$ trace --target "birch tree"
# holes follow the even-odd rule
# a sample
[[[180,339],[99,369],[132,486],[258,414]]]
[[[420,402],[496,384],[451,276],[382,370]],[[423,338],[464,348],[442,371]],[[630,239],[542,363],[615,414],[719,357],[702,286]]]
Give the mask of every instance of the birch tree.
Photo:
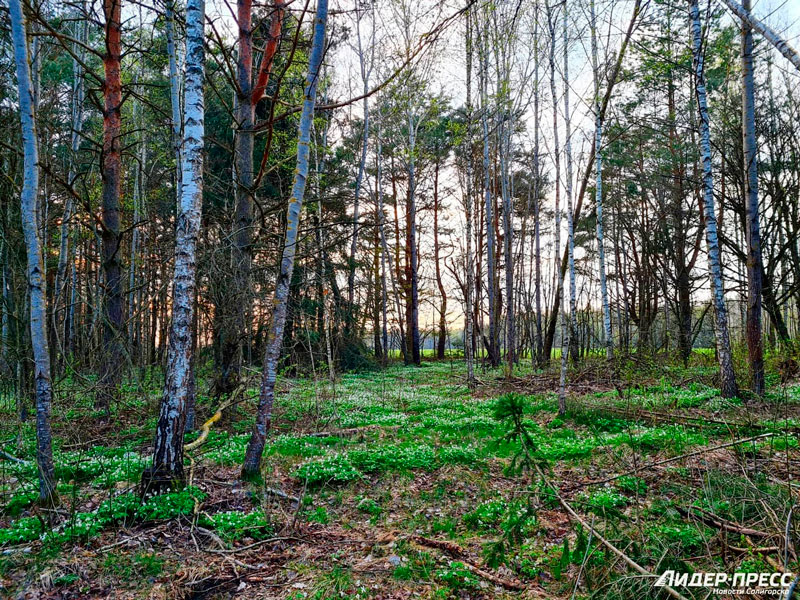
[[[181,158],[181,134],[182,128],[180,98],[180,86],[178,68],[178,53],[175,38],[175,0],[166,0],[165,7],[165,30],[166,34],[169,71],[170,104],[171,112],[171,126],[174,157],[175,155],[176,200],[178,204],[178,210],[180,213],[181,187],[181,173],[182,169]]]
[[[466,191],[464,199],[465,206],[466,240],[465,260],[466,282],[464,293],[465,309],[464,348],[467,372],[467,384],[470,390],[475,386],[473,347],[473,308],[474,268],[472,243],[473,231],[473,199],[474,167],[472,147],[473,131],[472,84],[473,58],[473,10],[468,3],[465,16],[466,82],[466,130],[465,143],[466,165]]]
[[[288,202],[284,247],[272,304],[273,308],[265,358],[256,421],[247,448],[241,476],[251,479],[259,477],[261,460],[267,437],[271,426],[274,392],[287,312],[289,288],[294,267],[300,218],[309,168],[310,139],[315,105],[316,92],[323,55],[328,11],[328,0],[318,0],[316,14],[313,25],[313,33],[301,116],[298,128],[297,163],[291,197]]]
[[[724,296],[723,279],[715,208],[712,165],[710,132],[702,40],[702,30],[699,12],[698,0],[689,0],[689,6],[692,35],[692,51],[695,80],[695,91],[700,127],[700,147],[702,166],[703,208],[708,256],[710,282],[715,316],[715,331],[717,346],[717,354],[720,367],[721,392],[723,397],[730,398],[739,395],[734,373],[728,327],[728,319]]]
[[[749,3],[742,5],[738,4],[735,0],[723,0],[726,6],[744,22],[751,28],[759,33],[763,36],[788,60],[800,71],[800,53],[764,23],[754,17],[751,13]]]
[[[166,380],[159,412],[152,466],[142,477],[142,491],[156,491],[182,485],[184,481],[183,462],[183,442],[189,396],[191,392],[190,379],[192,375],[192,340],[195,305],[196,267],[196,251],[202,213],[204,128],[204,66],[205,62],[204,39],[205,0],[188,0],[186,11],[187,42],[184,79],[185,91],[180,211],[176,228],[172,311],[167,360]]]
[[[34,360],[34,387],[36,407],[36,431],[37,439],[36,460],[39,478],[39,500],[44,506],[56,503],[56,484],[52,452],[52,437],[50,419],[52,396],[51,366],[47,330],[47,299],[42,246],[38,231],[37,202],[39,191],[39,157],[37,145],[36,120],[34,109],[34,97],[26,33],[26,19],[24,15],[21,0],[9,0],[12,39],[19,97],[19,109],[23,147],[23,184],[21,194],[21,212],[27,259],[27,272],[30,312],[30,331]]]
[[[555,16],[549,3],[546,3],[546,12],[550,37],[549,56],[550,86],[553,116],[553,149],[552,153],[555,171],[554,182],[555,188],[554,261],[554,274],[558,272],[561,235],[560,180],[561,173],[560,164],[560,151],[558,127],[558,99],[556,89],[556,78],[555,55],[556,39]],[[556,296],[559,300],[555,308],[557,312],[556,319],[560,314],[562,343],[561,352],[558,404],[558,415],[563,416],[566,412],[566,357],[567,347],[563,344],[567,336],[565,315],[563,309],[563,276],[556,274]],[[549,348],[546,358],[549,362]]]
[[[497,287],[494,215],[494,204],[492,196],[490,164],[489,104],[488,87],[488,56],[489,52],[488,35],[488,17],[484,14],[481,36],[482,40],[479,45],[479,77],[481,120],[483,143],[483,190],[484,194],[485,230],[487,249],[487,290],[489,321],[488,340],[485,336],[487,351],[491,365],[495,368],[499,363],[499,349],[497,325],[497,304],[496,295]]]
[[[603,332],[607,358],[611,359],[613,355],[613,340],[611,328],[611,316],[607,285],[603,225],[603,154],[602,150],[603,138],[603,117],[601,113],[600,76],[598,57],[597,30],[595,7],[595,0],[590,0],[590,21],[592,64],[594,80],[595,142],[595,193],[596,215],[596,236],[598,255],[599,280],[603,318]]]
[[[577,331],[576,280],[574,254],[574,221],[575,217],[573,209],[573,164],[569,69],[569,22],[568,0],[564,1],[562,19],[563,41],[563,91],[565,138],[564,144],[565,158],[565,189],[567,220],[567,236],[569,287],[569,325],[567,329],[567,341],[562,343],[573,360],[577,358],[575,338]],[[564,357],[562,353],[562,371],[565,367]]]
[[[763,275],[759,213],[758,174],[757,160],[758,155],[755,116],[755,98],[753,64],[753,37],[752,28],[747,21],[743,19],[741,31],[742,90],[742,110],[744,177],[746,212],[747,262],[747,313],[746,336],[752,380],[752,389],[755,394],[762,396],[765,390],[762,327],[762,279]],[[750,0],[743,0],[743,9],[750,12]]]
[[[348,328],[351,329],[353,317],[356,267],[356,255],[358,244],[360,198],[367,158],[370,124],[369,101],[369,83],[375,60],[375,23],[376,19],[374,13],[371,18],[372,28],[369,40],[371,56],[368,65],[365,50],[362,43],[361,24],[362,15],[357,12],[356,25],[357,52],[359,63],[359,67],[363,88],[363,126],[360,159],[355,184],[353,211],[353,223],[348,262]],[[352,331],[348,332],[352,335]]]

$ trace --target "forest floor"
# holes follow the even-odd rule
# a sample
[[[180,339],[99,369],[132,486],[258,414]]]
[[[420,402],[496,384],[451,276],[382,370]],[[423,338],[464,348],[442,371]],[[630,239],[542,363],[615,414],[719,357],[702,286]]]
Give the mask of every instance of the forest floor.
[[[420,368],[390,367],[383,371],[343,375],[335,384],[309,378],[280,380],[275,431],[266,451],[263,484],[242,484],[238,478],[255,402],[249,399],[212,427],[206,442],[188,453],[189,489],[140,501],[136,485],[149,457],[161,379],[127,386],[109,424],[99,426],[83,381],[62,382],[56,403],[54,429],[61,505],[51,512],[37,507],[35,465],[0,459],[0,596],[12,598],[569,598],[635,599],[668,597],[652,578],[636,571],[600,541],[599,535],[648,572],[799,572],[790,507],[800,502],[800,385],[770,375],[771,387],[763,399],[724,401],[713,386],[715,368],[701,355],[690,368],[659,365],[609,375],[601,360],[572,374],[567,416],[558,419],[555,375],[522,373],[507,381],[500,371],[478,371],[480,387],[470,395],[461,361],[426,363]],[[30,422],[19,429],[11,404],[0,424],[5,453],[32,458],[36,438]],[[497,400],[511,393],[525,413],[517,427],[496,415]],[[217,408],[201,393],[198,397],[200,418],[206,418]],[[680,587],[685,598],[708,598],[710,589]],[[529,434],[535,445],[524,453],[520,428]],[[257,397],[257,373],[247,397]]]

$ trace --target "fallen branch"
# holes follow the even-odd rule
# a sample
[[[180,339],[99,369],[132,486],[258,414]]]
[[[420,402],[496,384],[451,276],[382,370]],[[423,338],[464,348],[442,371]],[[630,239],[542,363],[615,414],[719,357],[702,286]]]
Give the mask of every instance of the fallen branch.
[[[281,490],[274,488],[265,488],[264,492],[269,495],[272,495],[282,499],[291,501],[296,503],[300,503],[300,498],[290,495],[286,493]]]
[[[450,541],[433,539],[418,535],[416,535],[411,538],[418,544],[442,550],[452,555],[459,557],[466,557],[469,553],[456,543]]]
[[[762,538],[774,537],[774,534],[746,527],[720,517],[697,507],[693,507],[686,509],[677,506],[677,510],[688,517],[694,514],[704,523],[719,529],[747,536],[752,536]]]
[[[233,554],[241,552],[263,545],[276,542],[293,540],[292,541],[306,542],[308,540],[294,536],[283,536],[281,537],[275,537],[262,540],[243,546],[229,549],[225,548],[217,550],[206,548],[204,551],[217,554]]]
[[[775,436],[775,431],[746,438],[744,438],[718,445],[709,447],[704,447],[698,450],[683,454],[674,457],[653,462],[631,469],[607,478],[577,483],[568,489],[571,490],[586,486],[604,484],[618,479],[625,476],[638,474],[639,472],[694,456],[704,454],[709,452]]]
[[[557,498],[568,514],[594,535],[602,543],[629,566],[642,575],[652,578],[658,577],[637,563],[600,534],[597,530],[577,513],[566,501],[552,484],[547,479],[543,471],[537,468],[544,483],[550,487]],[[662,589],[677,600],[687,600],[687,598],[670,586],[664,585]]]
[[[368,426],[351,428],[332,431],[328,431],[316,432],[304,434],[309,437],[351,437],[360,433],[377,430],[396,430],[400,428],[400,426],[393,426],[369,425]]]
[[[221,418],[224,410],[236,402],[236,400],[240,394],[244,392],[245,386],[241,385],[235,389],[226,402],[219,406],[216,412],[207,420],[202,424],[200,436],[192,442],[184,446],[184,450],[188,451],[196,449],[204,443],[209,435],[211,426]]]
[[[420,545],[437,549],[442,550],[460,559],[460,561],[468,571],[482,578],[495,584],[510,590],[519,591],[525,589],[525,585],[518,581],[509,580],[498,576],[479,567],[466,560],[466,551],[456,544],[448,541],[431,539],[416,534],[409,539]]]
[[[18,464],[26,465],[30,464],[30,461],[18,458],[12,455],[1,449],[0,450],[0,457],[7,459]]]

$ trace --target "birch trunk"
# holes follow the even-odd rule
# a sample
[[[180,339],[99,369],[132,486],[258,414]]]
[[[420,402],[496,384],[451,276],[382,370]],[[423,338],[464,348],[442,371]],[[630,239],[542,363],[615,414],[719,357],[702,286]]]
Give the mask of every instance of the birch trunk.
[[[558,415],[563,416],[566,412],[566,395],[565,391],[566,379],[566,348],[563,343],[566,337],[566,318],[563,309],[563,277],[558,276],[561,233],[560,189],[561,185],[560,152],[558,129],[558,101],[556,89],[555,49],[556,39],[556,31],[553,10],[548,2],[546,9],[550,39],[549,55],[550,87],[553,112],[553,152],[555,172],[554,184],[555,188],[555,194],[554,271],[557,289],[556,296],[559,300],[555,308],[557,312],[556,317],[560,316],[562,338],[558,403]],[[546,358],[549,362],[549,353]]]
[[[375,157],[376,163],[376,176],[375,180],[376,190],[376,212],[378,231],[378,240],[380,244],[381,314],[382,323],[381,330],[382,348],[383,346],[382,363],[385,367],[389,360],[388,317],[387,258],[389,262],[389,276],[392,277],[391,264],[391,258],[386,245],[384,222],[385,217],[384,213],[382,179],[382,161],[381,116],[379,107],[377,134],[377,144]]]
[[[594,78],[595,139],[595,155],[596,237],[597,243],[601,301],[602,305],[604,342],[608,359],[613,358],[613,340],[611,326],[611,315],[607,285],[603,225],[603,179],[602,175],[603,163],[602,143],[603,119],[601,112],[600,83],[596,22],[595,1],[590,0],[590,17],[592,62]]]
[[[573,362],[577,362],[577,348],[576,344],[577,324],[575,264],[574,259],[574,227],[573,194],[573,160],[571,148],[571,113],[569,88],[570,90],[568,55],[569,44],[568,21],[568,2],[565,0],[563,10],[563,81],[564,89],[563,94],[565,130],[565,156],[566,160],[565,189],[567,217],[568,243],[569,301],[569,317],[568,338],[566,344],[569,356]]]
[[[398,318],[401,341],[404,337],[402,318],[402,306],[396,278],[395,268],[393,264],[393,258],[388,246],[385,230],[386,226],[385,221],[383,188],[381,184],[382,180],[382,168],[383,162],[381,127],[380,114],[379,116],[377,138],[376,156],[377,164],[376,175],[377,181],[378,211],[380,238],[382,249],[382,253],[387,263],[389,275],[395,307]],[[387,349],[388,335],[386,328],[386,300],[384,300],[384,344]]]
[[[324,332],[328,378],[331,383],[335,382],[335,368],[327,302],[328,291],[325,286],[326,272],[327,252],[325,247],[326,239],[323,223],[322,196],[322,184],[326,165],[325,156],[328,146],[328,136],[330,120],[325,118],[321,141],[322,158],[320,160],[315,147],[315,154],[317,175],[316,179],[317,211],[316,236],[318,251],[318,271],[317,276],[321,292],[319,301],[322,319],[322,328]],[[327,91],[322,97],[323,103],[327,103]],[[321,77],[325,80],[325,71]]]
[[[744,5],[740,5],[733,0],[723,0],[730,10],[736,14],[741,20],[763,36],[788,60],[800,71],[800,54],[791,46],[769,27],[754,17],[750,11],[749,2]]]
[[[539,69],[538,4],[535,25],[534,59],[535,65],[533,98],[534,108],[534,187],[533,191],[534,211],[534,273],[535,319],[536,333],[535,348],[536,364],[541,365],[544,361],[544,355],[542,329],[542,310],[541,286],[542,278],[541,267],[540,214],[540,157],[539,136],[540,132],[539,91]]]
[[[613,69],[609,78],[608,86],[604,94],[600,109],[600,116],[604,118],[614,88],[622,67],[622,63],[636,24],[640,15],[643,0],[635,0],[630,20]],[[562,293],[557,290],[563,290],[563,286],[558,286],[554,296],[545,334],[544,349],[544,354],[549,359],[552,349],[559,312],[559,308],[563,302]],[[587,162],[577,199],[575,210],[575,217],[580,215],[583,200],[591,173],[594,168],[594,156],[596,150],[593,143]],[[568,249],[565,248],[556,276],[563,279],[566,274],[568,266]]]
[[[363,125],[361,155],[355,185],[353,219],[353,228],[348,261],[348,320],[347,325],[352,336],[352,325],[354,313],[354,305],[356,258],[359,230],[359,221],[360,196],[366,165],[370,125],[369,114],[369,81],[374,59],[374,14],[373,16],[373,34],[372,38],[373,60],[367,69],[362,43],[359,16],[356,25],[357,47],[360,71],[363,87]]]
[[[511,143],[512,119],[510,103],[505,91],[501,96],[503,104],[503,111],[499,136],[501,192],[503,197],[503,222],[505,274],[506,310],[506,375],[511,378],[515,361],[516,328],[514,306],[514,275],[513,244],[513,230],[512,226],[513,208],[509,168],[509,163],[511,151]],[[502,84],[503,89],[507,90],[509,85],[508,68],[504,56],[504,78]]]
[[[498,353],[496,314],[496,276],[494,223],[493,202],[491,190],[490,156],[488,114],[489,110],[488,89],[488,30],[488,24],[484,24],[483,39],[480,45],[479,62],[479,76],[482,132],[483,136],[483,174],[484,196],[485,228],[487,251],[487,287],[489,314],[489,333],[486,345],[490,363],[494,368],[499,364]]]
[[[52,453],[52,437],[50,419],[52,389],[47,331],[46,283],[41,242],[37,228],[36,205],[39,188],[38,154],[32,82],[27,44],[26,25],[21,0],[10,0],[9,5],[14,53],[19,94],[19,106],[24,158],[24,175],[21,196],[21,211],[27,258],[27,273],[30,309],[30,329],[34,360],[34,383],[35,389],[37,446],[36,456],[39,478],[39,499],[45,506],[56,502],[56,486]]]
[[[242,471],[243,478],[258,477],[264,448],[271,424],[276,377],[287,313],[288,295],[294,265],[300,217],[309,167],[310,134],[313,120],[316,91],[323,54],[328,10],[328,0],[318,0],[302,111],[298,129],[297,162],[292,192],[288,205],[284,248],[273,300],[273,311],[264,362],[264,369],[256,420],[248,445]]]
[[[204,111],[204,34],[205,0],[189,0],[186,9],[187,36],[185,68],[185,97],[181,200],[176,229],[172,311],[167,357],[166,383],[160,407],[152,466],[142,477],[142,491],[157,491],[182,485],[184,481],[183,462],[183,442],[188,403],[191,390],[193,336],[196,280],[196,248],[201,222],[203,187]]]
[[[175,0],[167,0],[165,6],[167,49],[169,65],[170,98],[171,110],[171,126],[174,157],[175,157],[176,197],[178,213],[180,211],[181,187],[181,173],[182,169],[181,158],[181,132],[182,128],[180,100],[180,84],[178,70],[178,55],[175,40]]]
[[[692,30],[692,46],[695,87],[700,125],[700,145],[703,174],[703,205],[712,297],[715,315],[715,331],[717,346],[717,354],[720,367],[721,392],[723,397],[728,398],[738,396],[738,390],[735,379],[728,329],[727,309],[725,303],[722,271],[715,213],[710,135],[710,125],[708,112],[701,25],[699,13],[698,0],[689,0],[690,15]]]
[[[763,272],[759,222],[757,148],[755,113],[755,102],[753,56],[753,35],[751,26],[743,20],[741,36],[742,86],[742,109],[744,176],[746,215],[747,251],[747,295],[748,299],[746,333],[753,392],[762,396],[765,390],[762,327],[762,282]],[[743,0],[743,9],[750,12],[750,0]]]
[[[408,161],[407,239],[409,262],[409,290],[410,294],[409,303],[408,331],[409,335],[411,364],[420,365],[421,361],[419,322],[418,257],[416,222],[416,163],[415,159],[416,147],[416,128],[419,122],[415,123],[410,108],[407,113],[409,154]]]
[[[464,348],[467,371],[467,384],[469,389],[473,389],[475,385],[473,347],[473,320],[472,295],[474,284],[474,271],[472,242],[473,232],[472,228],[473,214],[473,174],[474,170],[472,146],[472,65],[473,47],[472,10],[468,8],[466,14],[466,118],[466,147],[467,169],[465,206],[466,230],[466,248],[465,267],[466,271],[465,302],[465,325]]]
[[[434,264],[436,281],[440,296],[439,317],[439,328],[437,341],[436,354],[437,359],[445,359],[445,354],[447,331],[447,325],[446,321],[447,309],[447,293],[442,278],[442,272],[440,260],[440,254],[441,246],[439,238],[439,222],[440,206],[439,189],[440,159],[435,157],[433,191],[433,199],[434,221],[433,225],[434,243]]]

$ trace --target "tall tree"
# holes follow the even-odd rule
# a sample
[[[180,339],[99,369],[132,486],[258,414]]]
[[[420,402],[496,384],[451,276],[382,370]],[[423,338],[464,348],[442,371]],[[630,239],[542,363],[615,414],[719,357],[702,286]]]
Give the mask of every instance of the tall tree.
[[[473,317],[474,260],[472,244],[473,230],[473,195],[474,174],[472,85],[473,57],[473,11],[468,1],[466,12],[465,26],[466,30],[465,40],[466,62],[466,131],[465,140],[466,172],[465,215],[466,229],[465,234],[466,240],[465,259],[466,283],[464,291],[465,309],[464,348],[467,370],[467,385],[471,389],[475,386],[474,375],[473,334],[474,325]]]
[[[363,85],[363,126],[360,159],[355,184],[353,211],[353,229],[350,244],[350,253],[348,259],[348,320],[347,324],[348,329],[352,329],[354,310],[355,277],[356,271],[356,254],[358,246],[360,197],[366,165],[368,148],[370,121],[369,106],[369,85],[371,73],[374,65],[375,43],[375,17],[374,12],[371,18],[372,30],[370,41],[371,56],[368,65],[362,41],[361,28],[361,15],[356,8],[356,26],[357,50],[361,80]],[[351,336],[352,331],[348,331]]]
[[[598,260],[600,291],[603,316],[603,331],[607,358],[613,358],[613,340],[611,326],[611,316],[607,285],[603,222],[603,117],[601,113],[600,80],[600,72],[598,58],[597,29],[595,6],[595,0],[590,0],[590,22],[592,63],[594,82],[595,142],[595,195],[596,217],[596,237],[598,253]]]
[[[31,75],[25,20],[21,0],[9,0],[9,6],[19,99],[19,110],[22,133],[24,164],[21,197],[21,212],[27,258],[27,274],[30,310],[30,332],[34,358],[34,369],[37,447],[36,456],[39,478],[39,499],[45,506],[56,502],[56,484],[52,452],[52,437],[50,419],[52,392],[50,357],[47,332],[47,298],[42,247],[38,227],[40,221],[37,208],[37,199],[39,192],[39,161],[34,104],[33,81]]]
[[[242,357],[242,345],[247,328],[247,319],[251,312],[252,302],[251,283],[255,180],[253,157],[255,134],[255,108],[265,95],[274,59],[278,49],[286,7],[282,0],[275,0],[272,4],[269,30],[255,82],[253,78],[253,41],[252,0],[237,0],[238,52],[236,75],[234,158],[234,172],[235,201],[233,227],[231,234],[232,252],[232,279],[229,284],[231,288],[223,306],[217,308],[223,312],[219,343],[221,360],[217,391],[222,394],[230,394],[238,386]]]
[[[752,381],[752,389],[755,394],[762,396],[765,390],[762,327],[762,310],[761,301],[763,272],[760,235],[758,185],[757,148],[755,114],[755,101],[753,57],[753,35],[751,26],[746,21],[742,21],[741,37],[742,85],[742,111],[744,178],[746,206],[747,268],[748,291],[746,335]],[[743,0],[743,8],[750,12],[750,0]]]
[[[204,66],[205,62],[204,39],[205,0],[188,0],[186,11],[186,26],[187,32],[184,82],[185,90],[182,155],[181,200],[175,235],[175,261],[173,281],[172,316],[168,343],[166,379],[156,432],[152,467],[143,475],[142,489],[156,491],[182,485],[184,481],[183,462],[183,443],[189,397],[191,392],[193,337],[196,280],[197,246],[202,213],[205,118],[204,95]]]
[[[487,249],[487,287],[489,322],[488,338],[484,335],[485,343],[490,363],[495,368],[499,363],[499,348],[497,324],[497,289],[494,203],[492,195],[492,186],[490,166],[490,150],[488,74],[489,49],[488,34],[488,17],[484,12],[489,9],[484,9],[483,21],[479,47],[479,94],[483,143],[483,186],[484,196],[485,230]]]
[[[281,262],[274,294],[271,324],[268,336],[256,421],[248,444],[242,471],[243,478],[255,478],[259,476],[261,459],[271,425],[278,363],[280,356],[287,313],[289,290],[294,267],[300,219],[309,167],[310,141],[318,80],[323,56],[328,10],[328,0],[318,0],[313,32],[301,117],[298,128],[297,161],[291,197],[288,202],[285,237]]]
[[[703,204],[710,279],[715,318],[715,331],[717,346],[717,354],[720,367],[721,392],[723,397],[730,398],[739,395],[735,379],[728,328],[728,319],[724,296],[723,278],[715,210],[710,131],[702,39],[702,29],[699,12],[698,0],[689,0],[689,7],[692,32],[692,50],[695,79],[695,90],[700,127],[700,148],[702,164]]]
[[[104,103],[103,115],[102,192],[101,230],[103,279],[103,348],[99,383],[96,398],[96,406],[108,416],[111,402],[115,397],[122,372],[123,354],[123,309],[124,297],[122,283],[121,179],[122,175],[121,153],[123,136],[121,119],[123,102],[121,68],[122,47],[121,36],[122,0],[103,0],[103,9],[105,20],[105,44],[106,52],[103,58],[105,78],[103,85]]]

